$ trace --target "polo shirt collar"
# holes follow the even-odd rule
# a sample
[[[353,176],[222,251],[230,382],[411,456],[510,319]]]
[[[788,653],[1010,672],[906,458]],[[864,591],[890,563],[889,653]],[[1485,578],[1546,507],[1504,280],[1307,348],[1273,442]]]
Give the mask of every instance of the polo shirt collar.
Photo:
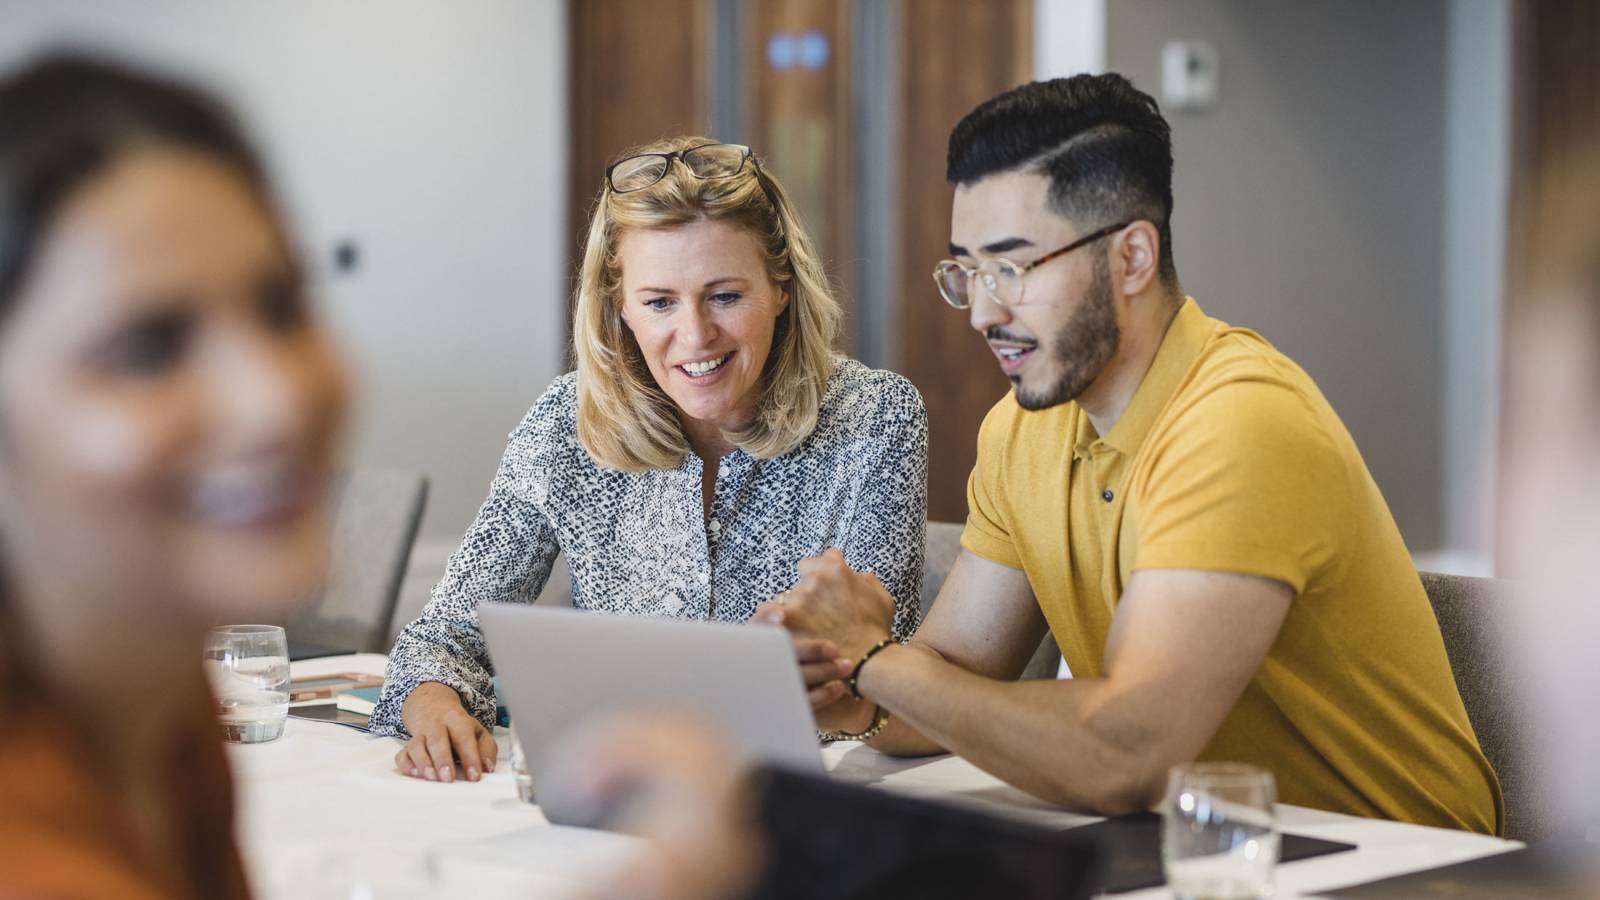
[[[1075,444],[1075,455],[1082,455],[1096,440],[1127,456],[1135,454],[1164,408],[1201,352],[1211,332],[1210,320],[1192,297],[1186,297],[1169,327],[1153,360],[1127,408],[1106,436],[1098,438],[1088,415],[1080,409],[1078,434]]]

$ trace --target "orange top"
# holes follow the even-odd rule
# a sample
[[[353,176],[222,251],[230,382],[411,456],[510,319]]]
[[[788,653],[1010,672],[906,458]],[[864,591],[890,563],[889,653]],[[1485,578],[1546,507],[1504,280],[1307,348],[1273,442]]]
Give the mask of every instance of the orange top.
[[[131,812],[103,780],[93,730],[12,681],[0,681],[0,900],[212,900],[243,900],[249,896],[242,864],[234,839],[231,779],[208,689],[194,703],[194,715],[172,735],[167,764],[151,770],[149,777],[161,781],[153,795],[162,799],[181,858],[165,869],[154,869],[135,844]]]

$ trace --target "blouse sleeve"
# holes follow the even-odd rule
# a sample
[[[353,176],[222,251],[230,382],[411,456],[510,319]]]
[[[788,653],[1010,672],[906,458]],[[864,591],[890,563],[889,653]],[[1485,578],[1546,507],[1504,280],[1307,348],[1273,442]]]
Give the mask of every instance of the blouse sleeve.
[[[869,450],[862,459],[853,514],[843,549],[850,568],[873,573],[894,598],[896,606],[892,635],[899,641],[908,640],[919,624],[926,521],[928,425],[922,397],[909,382],[896,376],[889,380],[871,419],[862,424],[872,435]]]
[[[384,687],[370,720],[373,735],[408,736],[400,717],[401,707],[411,691],[424,682],[439,682],[458,692],[467,711],[489,728],[495,724],[496,702],[491,682],[492,668],[479,623],[478,605],[485,602],[533,603],[543,588],[560,547],[542,501],[548,494],[552,468],[550,457],[559,442],[560,402],[552,388],[512,435],[488,496],[420,616],[402,630],[390,654]]]

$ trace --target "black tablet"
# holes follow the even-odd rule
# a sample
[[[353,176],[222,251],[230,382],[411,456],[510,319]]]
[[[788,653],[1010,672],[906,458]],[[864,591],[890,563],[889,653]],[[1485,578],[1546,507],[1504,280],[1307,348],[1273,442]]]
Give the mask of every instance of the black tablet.
[[[967,900],[971,898],[1008,898],[1012,900],[1072,900],[1090,897],[1098,855],[1095,845],[1062,832],[986,815],[966,808],[912,798],[886,791],[776,770],[764,770],[755,775],[756,821],[767,842],[766,868],[751,900],[868,900]]]

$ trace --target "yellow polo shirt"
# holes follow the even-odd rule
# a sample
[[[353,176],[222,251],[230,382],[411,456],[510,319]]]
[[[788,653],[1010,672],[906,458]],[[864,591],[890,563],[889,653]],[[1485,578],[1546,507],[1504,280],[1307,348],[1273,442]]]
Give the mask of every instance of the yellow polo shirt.
[[[987,560],[1023,570],[1075,677],[1101,677],[1111,620],[1131,573],[1140,569],[1191,569],[1257,575],[1288,584],[1296,597],[1265,662],[1199,758],[1253,763],[1274,772],[1282,802],[1353,814],[1493,833],[1504,830],[1503,801],[1496,776],[1479,747],[1453,679],[1437,621],[1391,514],[1350,435],[1308,375],[1258,335],[1207,317],[1193,299],[1185,300],[1127,410],[1107,435],[1099,436],[1078,403],[1025,412],[1010,393],[986,416],[968,489],[969,516],[961,544]]]

